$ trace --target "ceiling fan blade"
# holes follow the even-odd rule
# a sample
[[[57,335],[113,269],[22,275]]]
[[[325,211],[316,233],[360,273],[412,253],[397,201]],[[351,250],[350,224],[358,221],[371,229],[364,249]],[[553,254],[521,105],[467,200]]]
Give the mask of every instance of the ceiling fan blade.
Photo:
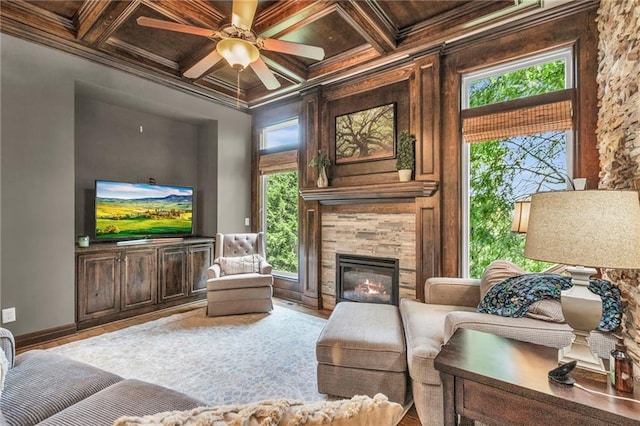
[[[149,27],[184,33],[202,36],[210,38],[218,35],[218,31],[181,24],[148,17],[138,17],[136,21],[139,25]]]
[[[237,27],[241,28],[245,30],[250,30],[253,22],[254,17],[258,3],[258,0],[233,0],[232,17],[232,24]]]
[[[281,85],[274,75],[261,58],[259,58],[250,64],[250,66],[268,90],[273,90],[279,88]]]
[[[262,47],[266,50],[282,53],[295,55],[317,60],[319,61],[324,59],[324,49],[320,47],[285,41],[267,38],[265,39],[261,39]]]
[[[223,58],[218,53],[214,48],[214,50],[184,72],[182,76],[193,79],[199,78],[208,70]]]

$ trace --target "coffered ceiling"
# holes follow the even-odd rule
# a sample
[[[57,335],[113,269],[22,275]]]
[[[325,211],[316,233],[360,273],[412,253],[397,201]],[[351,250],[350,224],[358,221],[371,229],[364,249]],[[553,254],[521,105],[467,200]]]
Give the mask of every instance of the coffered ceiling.
[[[277,90],[267,90],[253,70],[248,68],[239,73],[240,99],[243,107],[252,107],[287,96],[310,87],[335,81],[417,55],[437,50],[442,44],[517,18],[545,10],[542,0],[496,0],[394,1],[372,0],[328,1],[259,1],[252,27],[256,36],[312,45],[324,48],[324,60],[316,60],[264,50],[259,53],[281,85]],[[218,39],[142,26],[135,21],[142,16],[213,30],[219,29],[231,23],[232,1],[186,0],[101,0],[45,1],[3,0],[0,9],[0,30],[5,33],[60,49],[131,73],[230,105],[236,105],[237,72],[222,59],[199,78],[191,79],[183,76],[184,72],[215,49]]]

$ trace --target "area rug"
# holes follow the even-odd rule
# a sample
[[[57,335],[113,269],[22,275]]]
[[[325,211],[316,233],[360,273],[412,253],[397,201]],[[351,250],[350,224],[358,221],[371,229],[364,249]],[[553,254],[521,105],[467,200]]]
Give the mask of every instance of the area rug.
[[[307,401],[327,400],[331,398],[317,392],[315,343],[327,320],[276,305],[271,313],[208,318],[202,309],[167,317],[52,348],[48,350],[95,366],[127,378],[133,378],[158,384],[187,394],[213,405],[245,403],[268,399],[285,398]]]

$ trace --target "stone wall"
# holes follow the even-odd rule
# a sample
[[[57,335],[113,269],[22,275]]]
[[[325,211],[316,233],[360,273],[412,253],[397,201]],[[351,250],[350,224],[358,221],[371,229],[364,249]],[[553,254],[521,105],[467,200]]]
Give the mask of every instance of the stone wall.
[[[382,257],[399,259],[399,298],[410,297],[415,298],[416,292],[416,265],[415,214],[403,213],[322,213],[322,244],[321,277],[322,301],[324,309],[333,309],[336,302],[336,252],[341,253]]]
[[[599,110],[597,136],[600,155],[600,188],[640,190],[640,94],[639,87],[640,65],[640,0],[601,0],[598,14],[599,48],[598,56],[599,66],[597,79],[599,87]],[[621,290],[624,305],[623,324],[626,342],[637,367],[640,362],[640,271],[611,271],[605,273],[606,277],[617,284]],[[615,206],[612,206],[612,214],[615,214]]]

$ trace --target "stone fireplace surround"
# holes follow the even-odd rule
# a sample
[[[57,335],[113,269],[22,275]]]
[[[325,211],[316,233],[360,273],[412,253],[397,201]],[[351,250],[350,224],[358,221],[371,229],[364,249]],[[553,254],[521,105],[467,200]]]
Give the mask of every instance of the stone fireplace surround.
[[[344,213],[322,212],[321,217],[321,291],[323,308],[334,309],[336,302],[336,252],[399,259],[400,276],[399,297],[416,297],[416,263],[415,214],[409,213]]]
[[[363,185],[333,186],[326,188],[306,188],[299,191],[304,203],[302,210],[302,244],[307,262],[301,270],[305,279],[302,301],[305,306],[332,310],[336,304],[336,253],[398,259],[399,265],[399,280],[398,299],[408,297],[424,300],[423,287],[416,283],[423,283],[426,278],[440,275],[440,241],[441,233],[439,197],[434,196],[438,189],[438,182],[431,180],[416,180],[408,182],[393,182]]]

